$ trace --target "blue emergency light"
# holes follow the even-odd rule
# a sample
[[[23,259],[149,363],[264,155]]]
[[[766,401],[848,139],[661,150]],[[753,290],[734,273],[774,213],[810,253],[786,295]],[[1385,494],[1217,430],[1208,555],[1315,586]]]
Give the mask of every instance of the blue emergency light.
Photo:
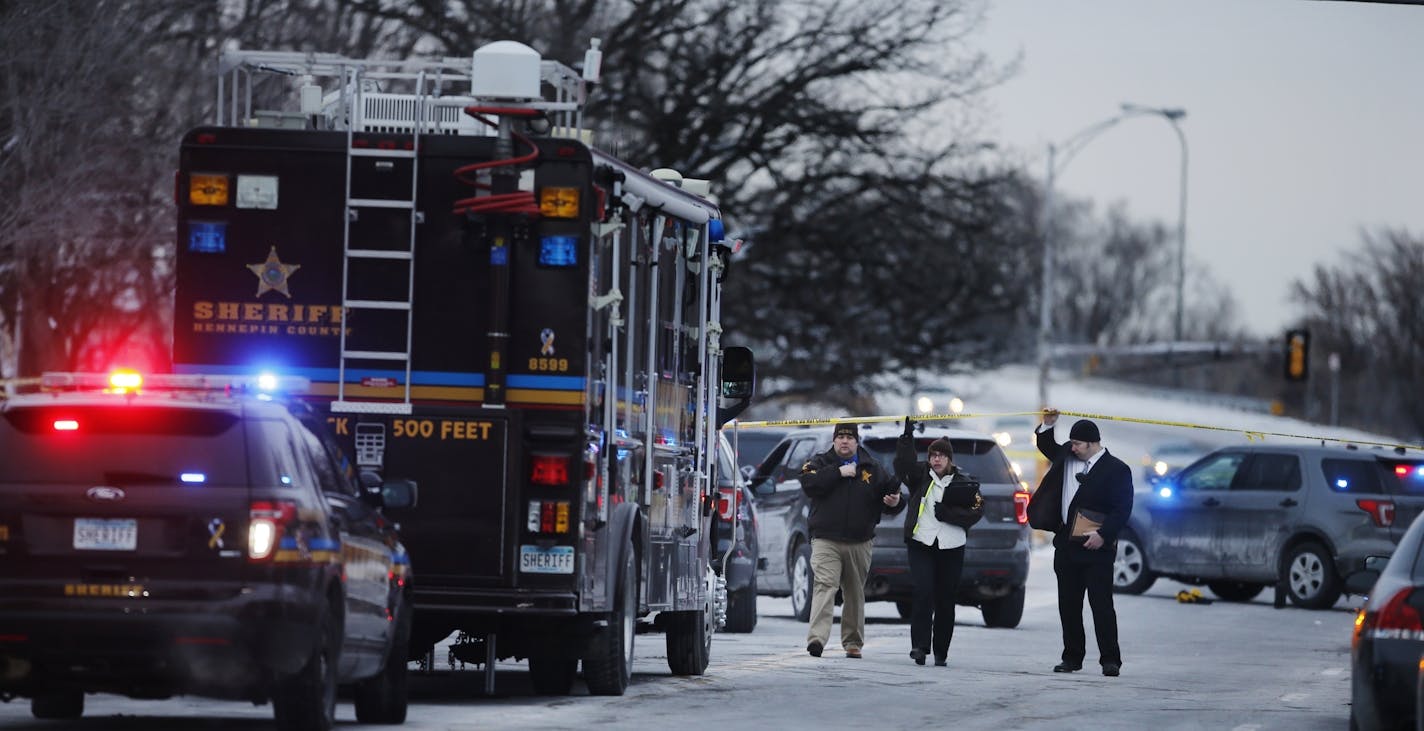
[[[538,262],[540,266],[566,268],[577,267],[577,248],[578,238],[574,236],[543,236],[540,240],[540,248]]]
[[[201,253],[224,253],[226,240],[226,223],[218,222],[211,222],[189,221],[189,241],[188,248],[190,252]]]

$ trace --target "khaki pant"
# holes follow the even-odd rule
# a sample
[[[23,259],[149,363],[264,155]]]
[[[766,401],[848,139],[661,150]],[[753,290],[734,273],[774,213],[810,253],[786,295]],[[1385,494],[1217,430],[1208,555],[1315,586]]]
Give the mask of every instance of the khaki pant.
[[[838,588],[842,595],[841,643],[844,649],[860,649],[864,643],[865,613],[865,584],[872,557],[872,541],[858,542],[844,542],[825,539],[813,539],[811,562],[813,586],[808,643],[818,641],[824,646],[828,642],[834,615],[835,595]]]

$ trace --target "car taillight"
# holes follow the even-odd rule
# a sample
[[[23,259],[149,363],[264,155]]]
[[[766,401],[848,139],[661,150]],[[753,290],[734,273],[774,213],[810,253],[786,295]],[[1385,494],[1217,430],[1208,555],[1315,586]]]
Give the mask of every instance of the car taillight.
[[[733,488],[723,488],[719,490],[719,497],[717,503],[717,507],[720,518],[724,521],[733,521],[734,513],[738,506],[737,491]]]
[[[1369,514],[1375,525],[1382,527],[1391,527],[1394,521],[1395,509],[1394,503],[1388,500],[1366,499],[1360,499],[1355,502],[1360,509]]]
[[[248,546],[250,559],[256,561],[268,559],[274,554],[287,525],[296,518],[296,504],[292,501],[254,501],[250,504]]]
[[[1404,587],[1389,598],[1377,612],[1361,612],[1361,616],[1357,618],[1356,642],[1361,635],[1366,635],[1374,639],[1393,639],[1416,640],[1424,638],[1424,619],[1421,619],[1420,604],[1424,604],[1424,595],[1417,597],[1415,587]]]
[[[566,485],[569,480],[569,469],[567,457],[536,455],[531,458],[530,479],[531,483],[541,485]]]
[[[1021,525],[1028,523],[1028,518],[1027,511],[1030,498],[1030,494],[1026,491],[1016,491],[1013,496],[1016,522]]]

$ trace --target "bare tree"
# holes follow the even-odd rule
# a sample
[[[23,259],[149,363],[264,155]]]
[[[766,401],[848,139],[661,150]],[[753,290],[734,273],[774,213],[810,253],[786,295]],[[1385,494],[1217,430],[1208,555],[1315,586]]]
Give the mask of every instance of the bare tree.
[[[1346,254],[1338,266],[1316,265],[1311,279],[1293,282],[1291,298],[1306,309],[1299,323],[1311,332],[1311,375],[1307,397],[1323,404],[1329,396],[1329,374],[1324,366],[1330,352],[1340,356],[1341,419],[1363,427],[1416,437],[1424,433],[1424,300],[1417,295],[1418,282],[1424,281],[1424,238],[1396,229],[1386,229],[1376,232],[1363,232],[1360,251]]]
[[[181,85],[170,84],[174,74],[192,67],[191,47],[170,35],[170,29],[188,34],[205,20],[213,3],[194,0],[165,2],[60,0],[52,3],[0,2],[0,188],[8,192],[0,200],[0,313],[8,337],[21,333],[19,371],[30,374],[43,369],[75,367],[84,348],[102,340],[119,349],[128,338],[159,339],[138,347],[145,351],[163,350],[171,280],[153,254],[171,241],[171,164],[151,141],[174,136],[192,98]]]

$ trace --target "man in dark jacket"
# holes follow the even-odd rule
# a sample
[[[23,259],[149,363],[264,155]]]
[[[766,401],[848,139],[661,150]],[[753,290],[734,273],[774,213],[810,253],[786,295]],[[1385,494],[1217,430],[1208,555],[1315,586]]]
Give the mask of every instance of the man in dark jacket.
[[[1059,412],[1046,408],[1036,439],[1039,450],[1051,464],[1029,505],[1030,523],[1037,529],[1054,531],[1054,567],[1058,585],[1058,600],[1063,639],[1062,661],[1052,669],[1056,672],[1080,671],[1087,650],[1081,609],[1085,591],[1091,608],[1103,675],[1117,677],[1122,663],[1112,591],[1112,574],[1116,553],[1116,538],[1127,522],[1134,501],[1131,468],[1103,448],[1097,424],[1081,419],[1072,426],[1069,443],[1059,445],[1053,435]]]
[[[836,424],[831,448],[808,461],[802,468],[801,487],[811,501],[808,522],[812,548],[813,591],[807,649],[811,655],[819,657],[828,641],[833,618],[836,589],[842,593],[841,642],[848,658],[859,658],[864,641],[864,587],[871,560],[874,532],[882,513],[894,513],[900,504],[899,478],[859,446],[858,430],[855,424]]]

